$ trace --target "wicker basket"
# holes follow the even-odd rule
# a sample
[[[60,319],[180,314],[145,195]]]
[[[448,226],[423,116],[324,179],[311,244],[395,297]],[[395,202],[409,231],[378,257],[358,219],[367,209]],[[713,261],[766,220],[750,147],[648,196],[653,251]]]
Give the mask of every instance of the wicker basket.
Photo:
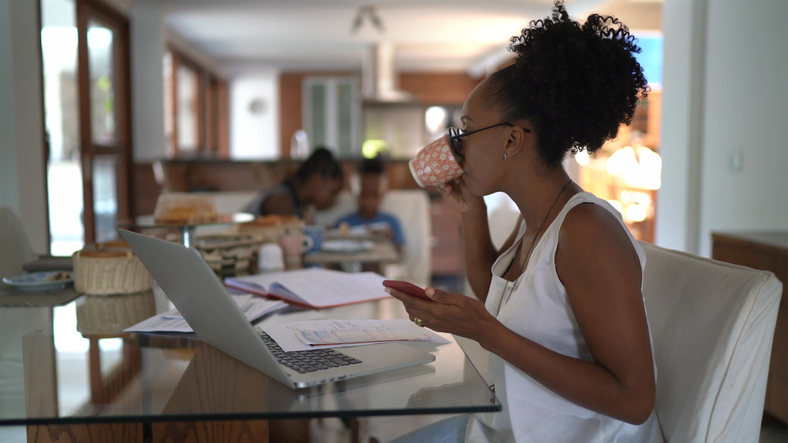
[[[95,248],[85,249],[75,252],[72,257],[74,273],[74,282],[76,291],[83,294],[94,295],[129,294],[149,290],[153,285],[153,277],[144,266],[131,249],[122,247],[106,248],[99,245]]]
[[[156,314],[154,294],[151,290],[141,293],[110,296],[89,296],[81,298],[76,306],[77,330],[84,335],[113,335],[122,333],[123,329],[134,325]]]

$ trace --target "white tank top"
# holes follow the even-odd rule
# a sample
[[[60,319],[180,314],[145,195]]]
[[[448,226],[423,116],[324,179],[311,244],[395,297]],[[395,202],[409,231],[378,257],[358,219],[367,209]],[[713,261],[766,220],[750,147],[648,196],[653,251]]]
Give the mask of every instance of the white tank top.
[[[630,442],[647,443],[664,441],[654,411],[644,424],[635,426],[595,412],[573,403],[559,396],[496,355],[490,352],[488,377],[504,409],[498,413],[477,414],[469,420],[465,442]],[[501,277],[506,271],[525,232],[525,222],[521,223],[517,241],[497,259],[492,268],[492,280],[486,301],[486,309],[508,328],[529,339],[558,353],[592,362],[592,357],[569,304],[565,288],[557,276],[555,265],[555,257],[560,229],[567,213],[576,206],[583,203],[597,204],[614,214],[634,245],[640,260],[641,270],[645,269],[645,253],[624,224],[619,213],[608,203],[587,192],[573,195],[543,234],[532,252],[530,261],[524,273],[513,284]]]

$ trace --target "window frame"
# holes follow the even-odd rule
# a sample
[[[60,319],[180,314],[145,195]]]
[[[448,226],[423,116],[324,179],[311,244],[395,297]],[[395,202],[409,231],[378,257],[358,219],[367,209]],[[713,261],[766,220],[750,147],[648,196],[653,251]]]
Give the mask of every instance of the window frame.
[[[167,157],[178,157],[188,152],[188,156],[202,156],[224,158],[229,157],[229,136],[228,123],[229,115],[227,103],[227,82],[172,45],[168,45],[167,52],[171,58],[169,79],[163,71],[165,83],[170,83],[169,99],[171,103],[170,107],[165,106],[165,113],[172,123],[171,139],[168,140]],[[196,77],[196,112],[197,120],[195,137],[197,144],[194,150],[184,150],[180,142],[182,135],[178,120],[179,113],[178,90],[178,72],[180,67],[184,67],[192,71]]]

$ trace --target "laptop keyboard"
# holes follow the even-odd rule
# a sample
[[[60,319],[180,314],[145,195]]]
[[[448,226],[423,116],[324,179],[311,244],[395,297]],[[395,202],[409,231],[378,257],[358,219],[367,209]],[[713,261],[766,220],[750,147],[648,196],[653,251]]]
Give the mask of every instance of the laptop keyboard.
[[[300,373],[305,373],[362,363],[361,361],[340,352],[330,349],[319,349],[304,351],[285,352],[266,332],[258,331],[261,338],[280,364],[284,365]]]

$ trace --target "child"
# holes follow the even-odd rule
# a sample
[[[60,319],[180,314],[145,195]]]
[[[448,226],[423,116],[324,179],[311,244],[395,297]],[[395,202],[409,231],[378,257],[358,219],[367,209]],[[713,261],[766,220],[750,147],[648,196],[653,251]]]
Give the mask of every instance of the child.
[[[347,215],[337,221],[337,227],[345,223],[350,227],[365,227],[371,231],[385,230],[388,237],[400,253],[404,242],[404,238],[399,221],[394,215],[379,210],[379,206],[386,191],[387,183],[384,173],[384,164],[378,157],[371,159],[363,159],[358,168],[360,190],[358,196],[358,212]]]
[[[330,151],[324,147],[318,147],[301,165],[293,177],[271,187],[246,207],[243,211],[259,216],[264,216],[273,214],[282,215],[294,215],[310,223],[312,210],[324,210],[334,205],[336,198],[344,183],[344,175],[339,163]]]

